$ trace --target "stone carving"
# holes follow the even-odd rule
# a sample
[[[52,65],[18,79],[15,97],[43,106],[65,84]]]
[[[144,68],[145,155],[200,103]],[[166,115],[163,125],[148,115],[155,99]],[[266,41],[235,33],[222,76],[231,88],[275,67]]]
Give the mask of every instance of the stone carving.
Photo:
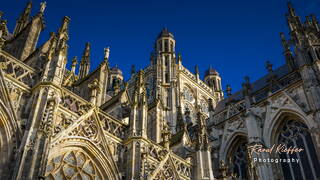
[[[100,171],[95,163],[87,154],[80,150],[73,150],[64,153],[60,155],[54,157],[50,159],[46,167],[46,179],[50,180],[73,179],[89,179],[100,180],[104,179],[102,176]]]

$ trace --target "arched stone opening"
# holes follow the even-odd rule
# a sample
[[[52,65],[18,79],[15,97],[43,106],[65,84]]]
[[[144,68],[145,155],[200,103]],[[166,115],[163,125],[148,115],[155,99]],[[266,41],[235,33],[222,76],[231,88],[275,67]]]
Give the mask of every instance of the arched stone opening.
[[[238,136],[234,138],[234,139],[230,145],[227,152],[227,156],[225,156],[229,158],[227,160],[228,162],[227,163],[229,167],[228,173],[231,174],[231,173],[236,175],[237,176],[239,180],[245,180],[249,178],[247,168],[248,170],[247,148],[247,144],[248,144],[246,136],[244,136],[238,135]]]
[[[281,176],[286,180],[296,179],[309,180],[315,180],[320,178],[320,173],[318,170],[320,167],[319,159],[317,155],[314,143],[311,136],[310,129],[306,124],[305,121],[298,116],[292,113],[284,113],[279,116],[273,129],[272,137],[271,142],[277,145],[285,145],[287,148],[292,147],[302,148],[304,150],[300,152],[288,153],[277,153],[276,155],[282,162],[276,166],[281,170]],[[287,160],[283,162],[283,158]],[[292,159],[296,159],[294,163]],[[290,162],[287,161],[290,158]]]
[[[48,159],[45,175],[46,179],[50,180],[71,179],[79,179],[84,180],[88,179],[97,180],[116,180],[120,179],[118,171],[115,165],[112,161],[112,157],[108,157],[96,147],[91,143],[83,139],[77,139],[70,139],[63,143],[52,149]]]

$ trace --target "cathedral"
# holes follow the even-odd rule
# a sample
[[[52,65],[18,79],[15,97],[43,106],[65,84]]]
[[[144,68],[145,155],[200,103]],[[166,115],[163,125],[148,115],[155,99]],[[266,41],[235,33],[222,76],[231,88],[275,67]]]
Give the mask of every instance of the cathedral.
[[[314,15],[307,16],[303,23],[289,2],[286,17],[290,34],[280,33],[284,59],[283,65],[273,70],[271,62],[266,62],[266,74],[254,82],[250,82],[250,77],[245,77],[240,91],[232,92],[230,84],[222,91],[220,74],[211,66],[205,73],[205,77],[201,80],[198,67],[192,72],[184,67],[182,55],[175,52],[176,42],[174,36],[165,27],[156,38],[149,64],[146,68],[137,70],[132,66],[130,78],[125,81],[122,71],[117,67],[109,67],[110,47],[103,50],[104,58],[100,60],[97,68],[90,70],[91,58],[91,46],[89,42],[85,44],[81,57],[68,59],[69,17],[64,17],[58,29],[42,44],[37,44],[39,37],[45,26],[45,17],[46,2],[41,3],[37,14],[31,15],[33,3],[29,2],[18,18],[13,32],[9,32],[6,21],[0,12],[0,180],[37,179],[66,180],[197,180],[320,180],[320,25]],[[71,62],[71,68],[66,67],[67,62]]]

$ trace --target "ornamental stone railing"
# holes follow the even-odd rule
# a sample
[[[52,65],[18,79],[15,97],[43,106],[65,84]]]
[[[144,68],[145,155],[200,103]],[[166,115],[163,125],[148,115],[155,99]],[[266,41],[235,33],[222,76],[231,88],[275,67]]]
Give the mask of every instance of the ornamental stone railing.
[[[34,80],[35,75],[36,75],[35,70],[22,62],[18,60],[9,54],[3,51],[1,51],[0,54],[0,62],[2,71],[5,73],[5,77],[13,81],[13,82],[17,82],[19,83],[26,88],[29,88],[33,86]]]

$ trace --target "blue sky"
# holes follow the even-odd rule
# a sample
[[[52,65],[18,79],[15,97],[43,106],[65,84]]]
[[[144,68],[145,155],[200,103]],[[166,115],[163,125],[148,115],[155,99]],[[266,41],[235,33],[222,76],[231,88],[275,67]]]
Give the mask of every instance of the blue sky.
[[[248,75],[252,81],[257,79],[265,74],[265,61],[270,60],[276,68],[285,62],[282,52],[279,35],[280,31],[288,34],[285,16],[287,0],[270,0],[266,1],[252,0],[204,0],[190,1],[164,0],[160,1],[152,0],[120,0],[106,1],[72,0],[49,0],[45,11],[46,29],[41,35],[40,43],[48,39],[50,32],[56,32],[64,16],[69,16],[71,20],[70,28],[69,53],[69,63],[73,56],[81,57],[86,42],[91,42],[91,71],[103,60],[103,47],[111,46],[110,61],[112,66],[117,65],[123,70],[126,80],[129,76],[131,64],[135,64],[137,69],[146,67],[149,63],[149,57],[156,37],[163,27],[167,27],[174,35],[177,43],[176,52],[182,52],[183,64],[194,73],[194,66],[198,64],[202,78],[206,69],[211,65],[219,72],[222,78],[223,88],[227,84],[231,84],[233,91],[239,90],[244,76]],[[2,0],[0,10],[4,12],[4,18],[8,20],[9,31],[13,31],[16,19],[24,7],[27,1],[15,0],[6,1]],[[291,0],[298,14],[304,22],[304,16],[314,13],[320,19],[320,0]],[[40,1],[33,0],[33,15],[38,11]]]

